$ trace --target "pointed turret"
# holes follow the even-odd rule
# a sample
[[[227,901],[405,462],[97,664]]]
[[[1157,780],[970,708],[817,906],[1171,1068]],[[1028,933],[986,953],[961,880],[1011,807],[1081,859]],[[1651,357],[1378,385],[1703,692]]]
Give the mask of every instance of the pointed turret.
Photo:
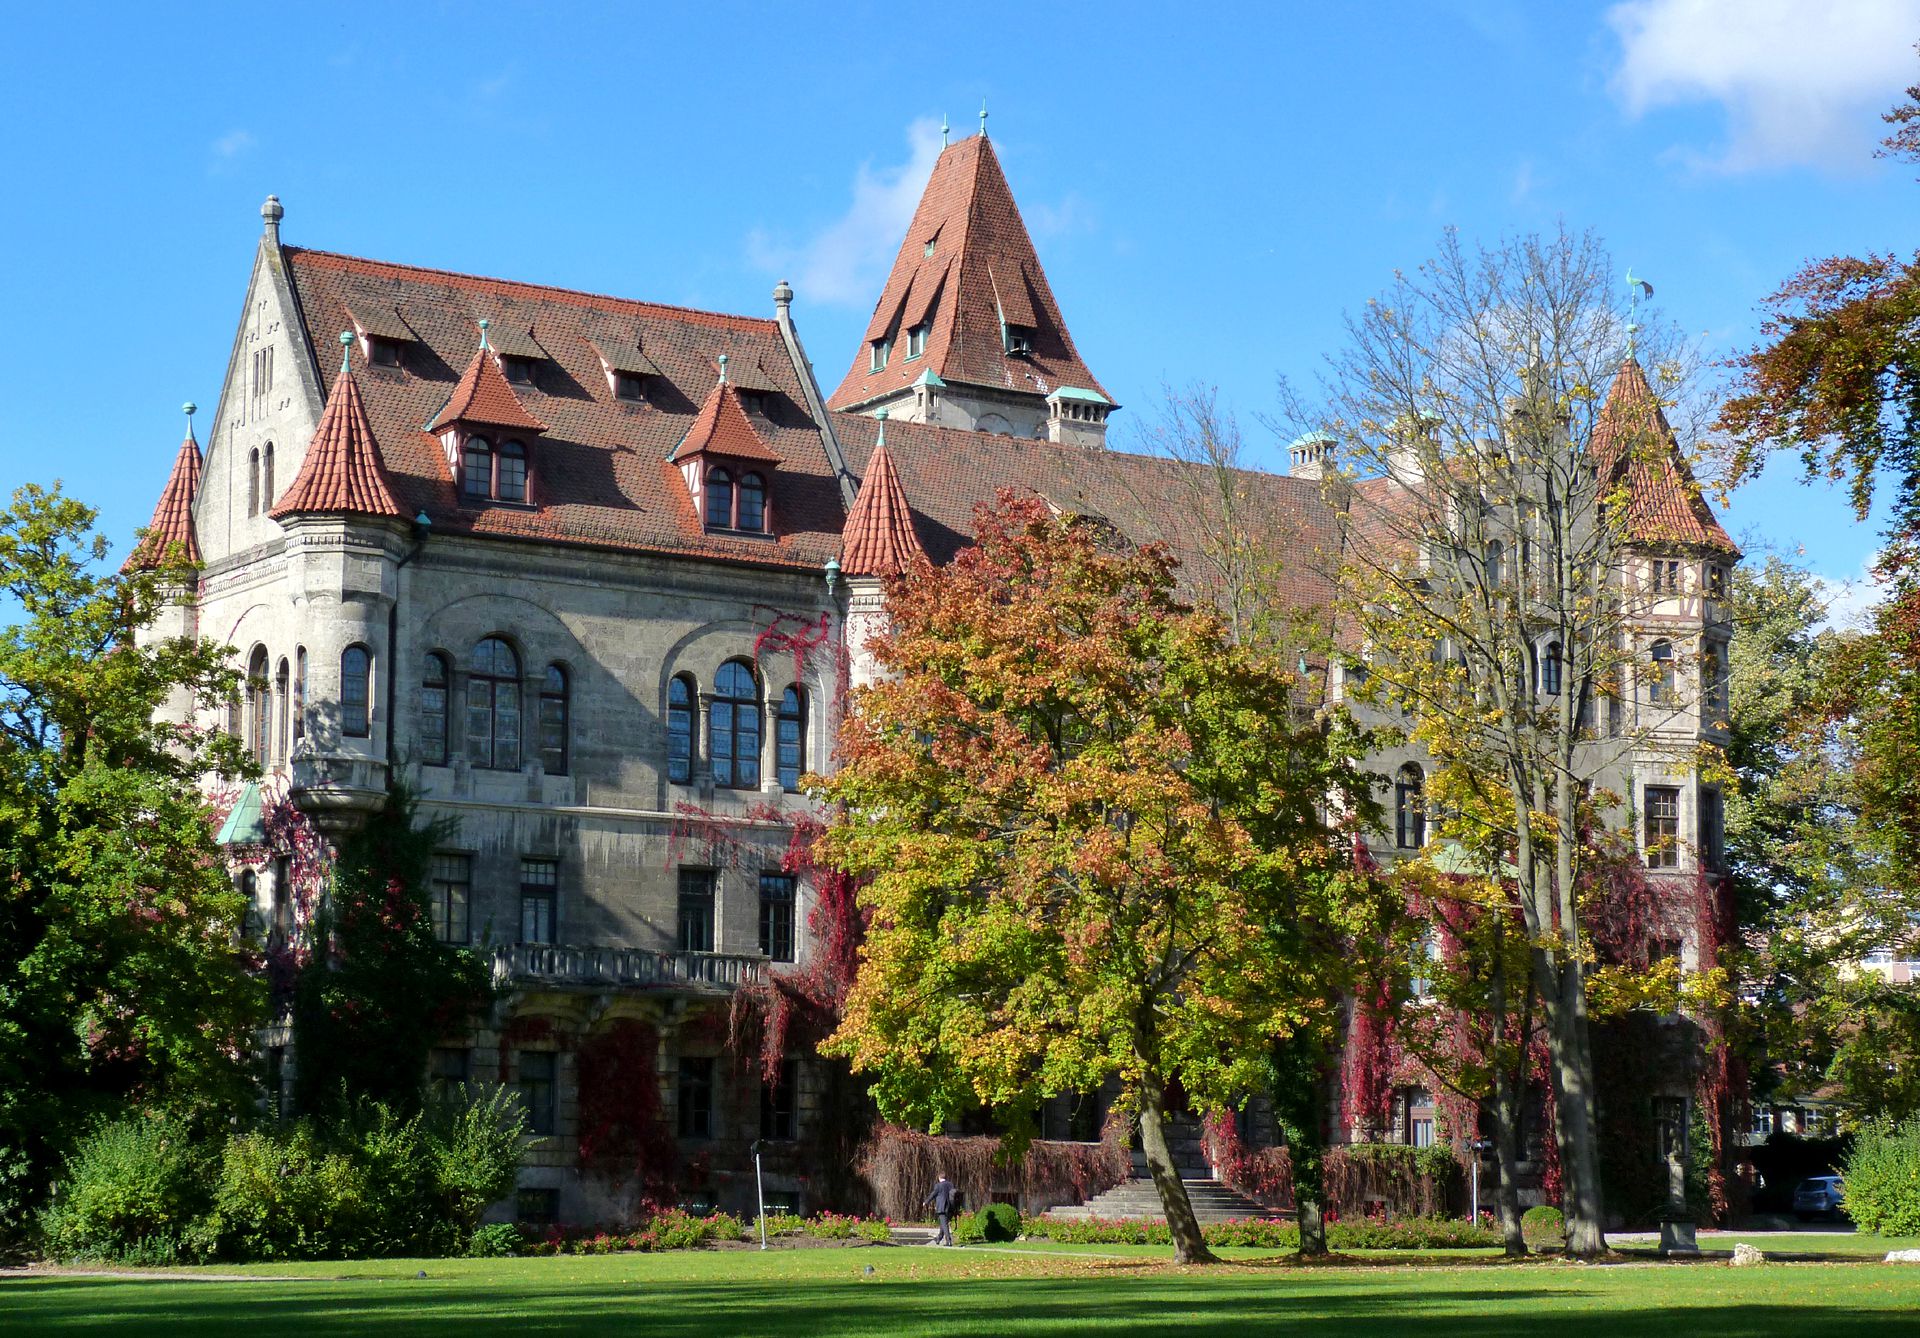
[[[277,522],[299,514],[353,514],[406,519],[407,513],[396,497],[347,358],[353,334],[342,333],[343,364],[294,481],[268,513]]]
[[[927,555],[915,532],[911,510],[885,442],[885,410],[881,411],[880,437],[870,458],[855,502],[843,530],[841,572],[849,578],[897,575]]]
[[[852,365],[830,402],[833,408],[867,413],[886,405],[899,417],[989,431],[1097,443],[1104,438],[1105,417],[1115,406],[1076,350],[989,140],[983,134],[947,147],[938,159]]]
[[[687,433],[668,456],[671,463],[680,464],[698,455],[724,456],[737,460],[776,464],[782,459],[760,435],[748,417],[735,388],[726,378],[726,355],[720,355],[720,375]]]
[[[486,332],[489,323],[483,319],[480,323],[481,335],[480,344],[447,403],[427,426],[429,432],[440,433],[457,424],[502,428],[531,432],[545,432],[545,426],[528,410],[502,372],[488,344]]]
[[[202,456],[191,427],[191,416],[195,408],[190,403],[186,408],[189,425],[142,541],[129,554],[123,569],[157,568],[175,544],[189,562],[199,563],[202,557],[191,511],[201,480]]]
[[[1741,552],[1715,517],[1679,448],[1678,441],[1637,358],[1629,353],[1610,388],[1593,431],[1593,455],[1610,488],[1625,485],[1627,497],[1627,536],[1636,543],[1703,549],[1738,557]]]

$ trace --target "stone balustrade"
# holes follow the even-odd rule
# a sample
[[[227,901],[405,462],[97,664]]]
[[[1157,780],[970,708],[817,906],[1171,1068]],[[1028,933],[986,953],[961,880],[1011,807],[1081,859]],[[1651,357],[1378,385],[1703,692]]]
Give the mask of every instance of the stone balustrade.
[[[758,956],[694,952],[670,953],[641,948],[552,944],[516,944],[494,948],[492,967],[495,987],[526,986],[646,987],[699,992],[727,991],[766,980],[767,960]]]

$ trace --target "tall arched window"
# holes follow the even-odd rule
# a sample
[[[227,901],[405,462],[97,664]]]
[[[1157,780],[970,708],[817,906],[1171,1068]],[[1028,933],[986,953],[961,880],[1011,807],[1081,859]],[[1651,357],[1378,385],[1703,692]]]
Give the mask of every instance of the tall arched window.
[[[306,737],[306,710],[308,674],[307,653],[303,645],[296,649],[292,696],[292,713],[291,736],[296,744]]]
[[[369,650],[363,645],[352,645],[343,652],[341,660],[340,712],[342,734],[349,737],[367,737],[370,733],[371,678],[372,658]]]
[[[276,761],[285,762],[290,746],[292,706],[292,680],[290,662],[283,656],[277,667],[274,692],[276,713],[274,732],[274,750]]]
[[[568,769],[569,685],[566,670],[556,663],[547,668],[542,684],[539,715],[541,762],[547,775],[565,775]]]
[[[250,657],[247,673],[247,749],[257,765],[264,769],[270,763],[271,703],[268,654],[264,646],[257,646]]]
[[[261,452],[261,477],[262,483],[260,509],[266,511],[272,508],[275,495],[274,450],[273,443],[267,442]]]
[[[250,450],[247,489],[247,509],[246,514],[250,517],[257,515],[260,509],[260,476],[261,460],[259,448]]]
[[[1488,583],[1496,587],[1505,581],[1504,547],[1500,541],[1494,540],[1487,544],[1485,557]]]
[[[1426,842],[1426,819],[1424,809],[1424,772],[1419,765],[1411,762],[1402,766],[1397,774],[1394,797],[1396,846],[1401,849],[1420,849]]]
[[[682,674],[669,682],[667,713],[668,779],[674,783],[686,784],[691,781],[694,746],[694,689],[690,679]]]
[[[490,442],[486,438],[475,435],[467,439],[463,452],[462,491],[469,498],[489,499],[493,492],[493,456]]]
[[[749,473],[742,476],[738,489],[735,528],[743,531],[760,532],[765,529],[766,489],[762,476],[756,473]]]
[[[498,500],[513,502],[526,502],[528,480],[527,453],[524,444],[518,441],[506,441],[499,448],[495,494]]]
[[[730,472],[723,467],[709,467],[706,476],[706,525],[715,528],[730,528],[733,523],[733,481]]]
[[[1668,705],[1673,703],[1675,683],[1674,650],[1670,641],[1662,639],[1654,642],[1650,648],[1651,672],[1648,683],[1648,699],[1650,703]]]
[[[421,731],[419,745],[422,764],[443,765],[447,762],[449,749],[448,726],[448,712],[451,672],[447,657],[437,652],[431,652],[425,657],[422,676],[420,704]]]
[[[777,756],[778,776],[782,789],[791,792],[799,790],[799,778],[805,772],[806,702],[804,691],[797,686],[790,686],[783,693],[777,716]]]
[[[505,640],[491,636],[476,643],[469,664],[466,712],[467,759],[475,768],[513,770],[520,768],[521,688],[517,655]]]
[[[710,749],[715,785],[747,789],[758,787],[760,774],[762,719],[756,678],[750,664],[735,660],[722,665],[716,679],[716,688],[710,715]]]
[[[1557,642],[1549,642],[1544,651],[1541,663],[1542,688],[1545,694],[1551,696],[1558,696],[1562,690],[1563,670],[1563,657],[1561,644]]]

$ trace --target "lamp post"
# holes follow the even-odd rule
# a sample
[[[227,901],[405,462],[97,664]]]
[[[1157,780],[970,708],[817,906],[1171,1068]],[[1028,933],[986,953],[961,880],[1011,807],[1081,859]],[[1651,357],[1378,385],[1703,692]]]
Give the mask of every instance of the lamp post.
[[[751,1143],[751,1152],[755,1161],[756,1191],[760,1240],[759,1248],[763,1251],[768,1249],[767,1230],[761,1159],[763,1140],[757,1139]]]
[[[1478,1186],[1480,1167],[1485,1153],[1493,1148],[1493,1143],[1488,1138],[1474,1139],[1469,1146],[1474,1154],[1471,1166],[1471,1208],[1470,1220],[1477,1225],[1478,1219]]]

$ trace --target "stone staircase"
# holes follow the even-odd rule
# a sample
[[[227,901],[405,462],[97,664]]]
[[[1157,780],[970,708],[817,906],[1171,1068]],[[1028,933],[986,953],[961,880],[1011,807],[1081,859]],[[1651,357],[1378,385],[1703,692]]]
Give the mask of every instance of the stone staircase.
[[[1080,1205],[1058,1207],[1047,1213],[1049,1217],[1160,1220],[1165,1216],[1158,1192],[1150,1178],[1131,1178]],[[1203,1223],[1243,1218],[1274,1216],[1275,1212],[1239,1194],[1212,1178],[1182,1178],[1197,1219]]]

